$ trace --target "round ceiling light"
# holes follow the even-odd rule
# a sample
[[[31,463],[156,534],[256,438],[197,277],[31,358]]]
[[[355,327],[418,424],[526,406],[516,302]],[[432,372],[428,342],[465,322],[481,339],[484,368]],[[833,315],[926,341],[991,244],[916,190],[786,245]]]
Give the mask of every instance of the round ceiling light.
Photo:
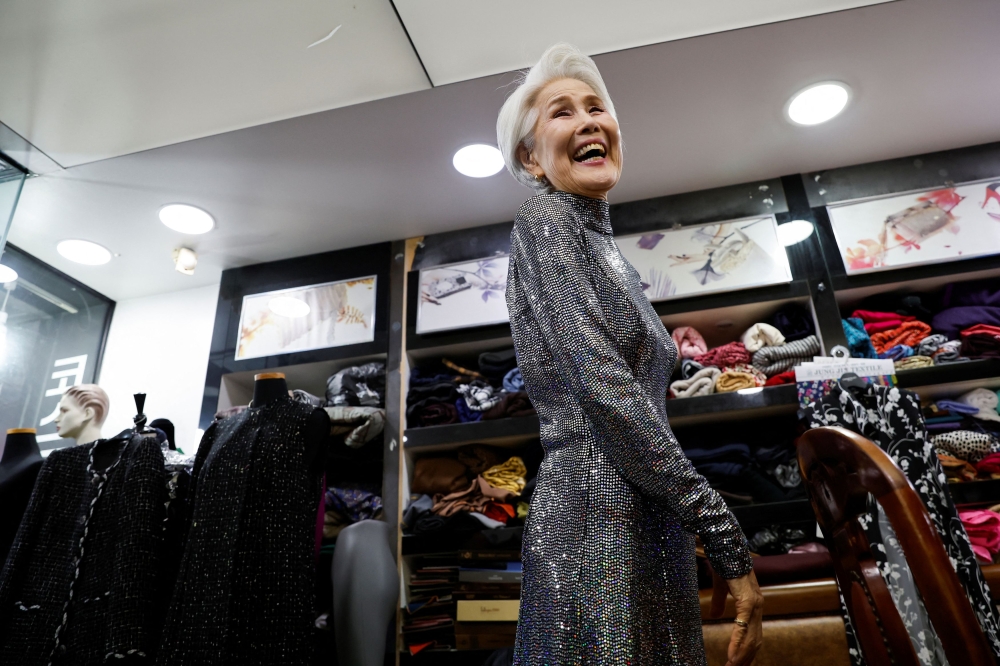
[[[503,158],[499,150],[494,146],[482,144],[474,144],[462,148],[456,152],[453,158],[453,166],[462,174],[470,177],[481,178],[492,176],[504,168]]]
[[[809,237],[814,232],[814,223],[804,220],[793,220],[777,226],[777,231],[779,242],[786,247],[799,243]]]
[[[785,107],[785,112],[788,119],[795,124],[807,126],[820,124],[830,120],[842,112],[850,100],[850,90],[845,84],[838,82],[824,82],[809,86],[795,94]]]
[[[106,248],[98,244],[89,241],[76,239],[60,241],[57,246],[57,250],[64,258],[77,263],[94,266],[108,263],[112,257],[111,252]]]
[[[171,229],[180,233],[190,235],[199,235],[211,231],[215,226],[215,220],[209,213],[202,209],[186,204],[170,204],[162,207],[159,211],[159,217],[162,223]]]
[[[17,280],[18,276],[17,272],[13,269],[7,266],[0,264],[0,283],[6,284]]]
[[[275,314],[289,318],[299,318],[307,316],[311,310],[310,306],[305,302],[298,298],[287,296],[279,296],[269,300],[268,305],[269,309]]]

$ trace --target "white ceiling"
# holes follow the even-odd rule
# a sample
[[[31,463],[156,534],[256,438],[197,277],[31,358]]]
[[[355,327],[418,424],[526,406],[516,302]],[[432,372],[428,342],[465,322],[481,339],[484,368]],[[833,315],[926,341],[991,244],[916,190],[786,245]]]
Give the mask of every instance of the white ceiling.
[[[540,1],[536,0],[435,0],[393,0],[434,86],[530,67],[550,44],[561,41],[569,42],[592,55],[870,5],[891,0],[701,0],[619,0],[612,3],[607,0]]]
[[[27,181],[10,241],[117,300],[214,283],[225,268],[363,244],[509,220],[529,192],[503,172],[487,179],[465,179],[450,166],[454,150],[471,142],[493,142],[496,115],[513,75],[487,77],[257,126],[84,165]],[[994,0],[907,0],[610,53],[596,57],[618,109],[626,142],[625,173],[612,201],[627,201],[917,153],[1000,140],[1000,91],[995,68],[1000,59],[1000,4]],[[856,96],[846,112],[830,123],[812,128],[794,127],[782,118],[782,104],[799,87],[828,78],[847,81]],[[205,236],[187,239],[163,227],[155,217],[161,204],[186,200],[214,213],[220,227]],[[77,237],[98,241],[121,255],[103,267],[84,267],[63,260],[53,249],[58,240]],[[197,249],[201,260],[194,277],[173,272],[170,251],[184,242]]]

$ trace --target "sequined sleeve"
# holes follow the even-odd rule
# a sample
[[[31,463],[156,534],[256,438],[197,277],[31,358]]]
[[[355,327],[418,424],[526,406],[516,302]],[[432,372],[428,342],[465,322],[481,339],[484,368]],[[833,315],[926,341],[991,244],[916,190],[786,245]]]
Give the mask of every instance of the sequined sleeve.
[[[601,306],[597,288],[603,276],[593,275],[578,225],[570,220],[535,219],[521,211],[516,219],[511,252],[531,307],[560,376],[588,418],[599,445],[625,479],[662,504],[680,520],[685,529],[700,535],[715,570],[727,579],[743,576],[752,568],[746,538],[724,501],[695,470],[684,454],[664,417],[642,390],[626,361],[622,358]]]

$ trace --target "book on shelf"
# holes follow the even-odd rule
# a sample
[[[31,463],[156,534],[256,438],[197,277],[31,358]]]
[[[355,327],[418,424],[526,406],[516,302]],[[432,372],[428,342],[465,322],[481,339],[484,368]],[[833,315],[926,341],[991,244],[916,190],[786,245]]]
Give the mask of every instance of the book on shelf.
[[[461,583],[521,583],[522,577],[522,566],[520,562],[507,562],[504,567],[489,568],[479,567],[463,567],[459,569],[458,580]]]
[[[458,622],[455,625],[455,647],[459,650],[493,650],[513,646],[515,642],[516,632],[516,623],[510,622],[472,622],[468,623]]]
[[[460,600],[456,602],[456,618],[458,622],[517,622],[520,599],[489,599],[487,600]]]

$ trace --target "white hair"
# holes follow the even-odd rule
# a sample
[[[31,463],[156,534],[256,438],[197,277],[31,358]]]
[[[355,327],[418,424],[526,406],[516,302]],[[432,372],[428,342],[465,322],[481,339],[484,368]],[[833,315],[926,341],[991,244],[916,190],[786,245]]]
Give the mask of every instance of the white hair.
[[[574,46],[564,43],[558,43],[547,49],[536,64],[525,73],[518,86],[503,104],[497,119],[497,140],[507,168],[519,182],[540,192],[548,192],[553,189],[546,179],[538,180],[525,167],[518,157],[518,147],[523,144],[530,152],[534,143],[534,130],[538,114],[535,104],[539,91],[552,81],[560,79],[576,79],[588,85],[604,103],[608,113],[617,121],[615,109],[602,77],[594,61]]]

